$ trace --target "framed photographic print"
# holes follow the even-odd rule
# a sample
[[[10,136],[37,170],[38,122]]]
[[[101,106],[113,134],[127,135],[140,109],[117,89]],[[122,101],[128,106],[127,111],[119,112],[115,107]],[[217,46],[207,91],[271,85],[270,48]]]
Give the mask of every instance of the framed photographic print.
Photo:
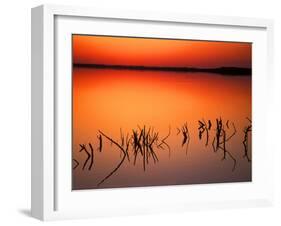
[[[169,211],[184,211],[190,209],[219,208],[267,205],[272,203],[272,150],[266,140],[267,132],[266,123],[272,80],[272,20],[208,16],[157,14],[152,13],[109,11],[72,7],[45,5],[32,9],[32,216],[43,220],[120,215]]]

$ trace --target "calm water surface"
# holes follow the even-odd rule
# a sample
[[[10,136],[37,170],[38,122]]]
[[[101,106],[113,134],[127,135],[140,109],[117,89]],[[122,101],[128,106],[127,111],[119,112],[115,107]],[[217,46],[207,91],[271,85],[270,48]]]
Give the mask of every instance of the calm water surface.
[[[165,185],[251,181],[251,163],[244,158],[244,148],[243,144],[244,134],[243,130],[249,123],[247,117],[251,120],[251,76],[232,76],[204,73],[189,73],[150,71],[73,68],[73,157],[79,164],[73,171],[73,189],[109,188],[120,187]],[[120,162],[123,155],[119,148],[103,137],[103,145],[101,153],[99,149],[99,130],[121,144],[120,129],[125,136],[132,134],[132,129],[138,129],[138,127],[152,128],[159,133],[159,142],[171,132],[165,141],[169,147],[165,145],[161,148],[153,147],[158,160],[155,164],[151,156],[146,162],[144,171],[143,159],[139,154],[134,165],[133,150],[129,147],[130,161],[126,158],[118,170],[102,183],[98,185]],[[223,150],[213,152],[212,142],[216,133],[215,119],[220,117],[222,119],[227,136],[231,135],[234,131],[233,122],[237,132],[226,144],[226,148],[238,161],[233,172],[233,160],[228,157],[222,162]],[[209,143],[206,147],[206,133],[199,140],[198,120],[212,121],[212,126],[209,132]],[[89,143],[91,143],[94,150],[93,165],[90,171],[88,167],[90,162],[82,169],[87,157],[86,152],[80,150],[80,144],[84,144],[88,151],[90,151]],[[182,145],[183,139],[182,133],[177,134],[184,124],[187,123],[190,136],[189,144]],[[251,137],[249,133],[249,156],[251,153]]]

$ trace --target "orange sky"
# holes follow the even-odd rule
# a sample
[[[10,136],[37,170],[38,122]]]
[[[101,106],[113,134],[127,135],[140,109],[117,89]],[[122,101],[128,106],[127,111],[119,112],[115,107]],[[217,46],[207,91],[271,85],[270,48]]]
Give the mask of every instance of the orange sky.
[[[80,64],[98,64],[121,65],[163,66],[182,67],[228,67],[232,66],[237,67],[251,67],[251,53],[252,47],[251,43],[219,42],[184,40],[153,39],[147,38],[132,38],[104,36],[73,35],[73,63]]]

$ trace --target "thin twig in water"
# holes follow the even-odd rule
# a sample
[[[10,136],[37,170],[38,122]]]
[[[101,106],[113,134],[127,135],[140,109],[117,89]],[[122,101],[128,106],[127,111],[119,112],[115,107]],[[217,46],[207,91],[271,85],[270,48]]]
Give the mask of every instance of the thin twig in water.
[[[125,150],[128,161],[130,161],[128,150],[129,150],[129,146],[131,141],[131,136],[129,139],[129,135],[127,132],[126,139],[126,146]]]
[[[99,135],[97,137],[99,141],[99,147],[98,148],[99,152],[102,152],[102,137],[103,136]]]
[[[190,136],[187,124],[187,123],[186,121],[182,127],[181,131],[183,136],[182,146],[184,146],[186,143],[186,156],[187,154],[188,148],[190,140]]]
[[[120,144],[119,144],[111,138],[105,134],[101,131],[99,129],[99,133],[107,139],[112,143],[114,144],[122,151],[123,155],[123,156],[121,160],[117,166],[103,179],[99,182],[97,186],[99,186],[106,180],[114,174],[121,166],[125,160],[126,158],[126,152]]]
[[[80,144],[81,149],[80,150],[79,152],[85,151],[87,155],[87,159],[86,159],[82,168],[82,170],[84,170],[86,165],[89,160],[91,156],[89,152],[87,150],[85,145],[84,144]]]
[[[201,141],[203,133],[206,133],[206,141],[205,146],[208,146],[209,138],[209,128],[211,128],[212,124],[211,126],[211,122],[209,119],[209,126],[207,126],[207,124],[203,118],[201,122],[201,120],[198,120],[199,126],[198,128],[199,132],[199,138]]]
[[[237,161],[236,160],[232,154],[226,149],[226,144],[236,133],[236,129],[234,123],[232,123],[233,128],[234,130],[232,134],[228,137],[227,138],[226,132],[223,125],[222,121],[221,117],[220,119],[216,119],[216,125],[217,123],[216,131],[216,135],[213,140],[212,145],[215,153],[219,149],[223,151],[223,156],[222,160],[225,160],[227,155],[233,160],[233,166],[232,171],[234,171],[235,170]],[[227,121],[227,125],[228,123],[230,121]],[[215,144],[216,142],[216,146]],[[228,127],[229,129],[229,126]]]
[[[92,170],[91,169],[93,165],[94,159],[94,150],[90,142],[89,145],[91,152],[91,159],[90,164],[88,170]]]
[[[242,143],[243,143],[244,149],[244,155],[243,157],[247,159],[248,162],[251,162],[251,160],[249,156],[248,149],[248,142],[249,138],[247,137],[250,135],[248,135],[252,130],[252,126],[251,124],[247,126],[246,126],[243,131],[244,133],[244,139]],[[248,118],[247,118],[250,123],[251,123],[251,120]]]
[[[220,144],[220,140],[222,136],[222,119],[220,118],[221,119],[216,119],[216,136],[215,136],[213,141],[212,144],[214,152],[218,152],[217,151],[219,148]],[[215,144],[216,142],[216,146]]]
[[[79,162],[75,159],[73,159],[74,163],[76,164],[73,168],[74,171],[79,165]]]
[[[233,122],[232,125],[234,130],[232,134],[225,140],[227,142],[228,141],[235,135],[237,131],[236,132],[236,128]]]

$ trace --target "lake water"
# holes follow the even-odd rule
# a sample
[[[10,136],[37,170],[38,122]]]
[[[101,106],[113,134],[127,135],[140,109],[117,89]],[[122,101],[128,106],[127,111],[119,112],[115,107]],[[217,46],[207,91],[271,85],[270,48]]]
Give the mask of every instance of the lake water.
[[[250,124],[251,114],[251,76],[232,76],[209,73],[200,73],[124,70],[83,68],[73,67],[73,165],[72,184],[74,189],[113,188],[117,187],[150,186],[185,184],[235,182],[251,181],[251,164],[244,156],[245,149],[243,142],[245,137],[244,128]],[[139,152],[134,163],[134,153],[132,138],[129,142],[128,155],[118,169],[112,173],[123,158],[123,154],[120,148],[102,135],[102,151],[99,150],[100,141],[98,137],[101,132],[122,146],[121,133],[129,139],[132,135],[132,130],[139,131],[144,128],[158,134],[158,138],[152,146],[156,157],[148,153],[143,157]],[[223,161],[223,149],[218,149],[215,153],[212,143],[216,135],[216,120],[221,117],[227,139],[236,129],[236,133],[225,142],[226,149],[236,160],[235,169],[233,160],[228,154]],[[206,129],[199,140],[199,121],[205,121],[207,126],[211,122],[208,145],[206,147]],[[89,142],[93,148],[92,167],[84,149],[80,152],[83,143],[90,154]],[[182,129],[186,122],[189,134],[189,141],[182,145],[184,140]],[[249,158],[251,158],[251,135],[249,131],[247,144]],[[165,143],[161,142],[166,136]]]

